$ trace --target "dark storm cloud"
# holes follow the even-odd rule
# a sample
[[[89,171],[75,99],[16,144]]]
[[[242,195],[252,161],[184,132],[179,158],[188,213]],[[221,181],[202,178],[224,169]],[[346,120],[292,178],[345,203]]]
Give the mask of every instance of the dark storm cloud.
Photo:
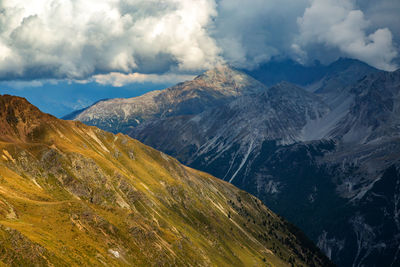
[[[218,7],[217,27],[214,36],[218,44],[223,50],[224,59],[237,65],[251,66],[277,56],[289,57],[305,63],[318,59],[325,62],[341,56],[356,58],[382,69],[392,70],[397,67],[392,61],[399,55],[395,42],[400,36],[398,32],[400,25],[397,11],[400,6],[400,1],[359,1],[360,3],[349,0],[271,0],[267,1],[259,0],[240,1],[234,0],[220,0]]]
[[[255,64],[269,60],[272,56],[288,56],[292,54],[291,48],[292,42],[298,32],[297,18],[303,15],[304,10],[308,2],[307,0],[250,0],[245,2],[238,0],[220,0],[218,3],[218,15],[216,19],[216,28],[213,35],[217,41],[218,45],[222,48],[224,57],[229,62],[242,67],[246,66],[250,67]]]

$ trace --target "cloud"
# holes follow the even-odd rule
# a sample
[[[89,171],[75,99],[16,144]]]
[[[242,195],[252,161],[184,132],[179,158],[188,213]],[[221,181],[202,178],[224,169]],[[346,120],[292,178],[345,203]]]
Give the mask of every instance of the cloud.
[[[35,87],[42,87],[44,83],[44,82],[39,80],[27,81],[20,81],[16,80],[18,81],[12,81],[0,82],[0,85],[5,86],[10,88],[20,90],[28,87],[32,88]]]
[[[399,60],[396,43],[400,42],[400,27],[398,21],[399,1],[395,0],[248,0],[244,2],[237,0],[39,0],[32,1],[19,0],[0,0],[0,80],[70,79],[83,81],[93,79],[101,81],[106,80],[136,80],[129,75],[154,74],[169,80],[173,72],[176,76],[197,73],[221,63],[226,62],[241,68],[251,68],[277,57],[288,57],[306,63],[318,59],[326,63],[341,56],[357,58],[379,68],[390,70],[396,67],[394,63]]]
[[[128,73],[137,71],[141,72],[158,73],[171,70],[180,71],[190,71],[209,68],[222,60],[219,56],[220,50],[207,31],[207,27],[216,15],[216,6],[214,0],[106,0],[102,1],[90,0],[65,1],[61,0],[38,0],[34,1],[16,0],[2,0],[0,6],[0,79],[17,78],[66,78],[83,79],[95,74],[114,72]]]
[[[187,80],[191,80],[196,76],[190,75],[166,74],[159,75],[157,74],[146,74],[136,73],[126,74],[113,72],[108,74],[101,74],[93,76],[92,80],[100,84],[105,85],[111,85],[117,87],[121,87],[133,83],[143,83],[147,82],[156,83],[172,83],[174,84],[183,81]]]
[[[218,15],[215,19],[215,28],[212,34],[218,44],[222,49],[224,58],[233,65],[240,67],[252,68],[273,58],[291,58],[302,63],[310,63],[317,59],[327,63],[340,57],[349,57],[359,59],[381,69],[392,70],[397,66],[393,63],[398,55],[395,41],[400,39],[400,27],[398,21],[398,11],[400,11],[400,2],[393,0],[383,0],[379,1],[367,0],[272,0],[249,0],[244,3],[238,0],[220,0],[217,7]],[[394,37],[392,32],[397,33]],[[361,10],[366,10],[366,14]]]
[[[397,44],[400,44],[400,25],[399,21],[400,7],[400,2],[397,0],[378,0],[380,1],[372,0],[357,0],[356,3],[359,8],[364,12],[366,18],[370,21],[373,26],[380,28],[389,28],[393,35],[394,35],[394,39]]]
[[[241,67],[250,67],[255,66],[260,63],[265,62],[276,56],[288,56],[291,52],[290,46],[294,37],[298,33],[297,17],[302,15],[309,0],[249,0],[245,1],[235,0],[220,0],[218,3],[218,15],[215,20],[215,28],[213,35],[219,45],[222,49],[224,58],[232,64]]]
[[[337,48],[344,54],[349,57],[359,59],[378,68],[388,70],[393,70],[397,67],[393,62],[398,54],[393,42],[392,32],[387,28],[383,28],[377,29],[368,35],[366,31],[370,28],[371,24],[365,17],[363,12],[355,7],[353,1],[343,0],[312,0],[310,5],[305,11],[303,16],[298,19],[300,33],[293,46],[298,52],[300,47],[307,47],[307,45],[315,43],[322,44],[328,47]]]

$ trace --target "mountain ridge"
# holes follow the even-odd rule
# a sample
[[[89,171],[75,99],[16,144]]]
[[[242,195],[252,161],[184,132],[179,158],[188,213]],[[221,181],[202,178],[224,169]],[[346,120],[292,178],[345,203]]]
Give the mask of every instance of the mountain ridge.
[[[55,117],[49,114],[42,113],[39,109],[32,105],[24,98],[17,98],[13,96],[9,95],[1,96],[0,103],[0,122],[2,126],[0,130],[0,135],[4,138],[10,138],[10,140],[18,139],[24,141],[28,138],[33,138],[35,134],[35,130],[44,122],[50,122],[55,120]]]
[[[97,265],[110,264],[116,266],[149,266],[172,265],[182,266],[195,265],[199,266],[224,265],[247,266],[251,264],[268,264],[274,266],[287,266],[291,264],[326,266],[331,264],[299,230],[269,210],[255,197],[207,174],[184,166],[174,159],[122,134],[115,135],[78,122],[60,120],[39,111],[22,98],[0,95],[0,118],[6,118],[9,110],[13,111],[2,124],[9,130],[22,129],[24,131],[4,131],[0,133],[0,236],[4,241],[0,243],[0,263],[13,266],[37,265],[46,266]],[[30,134],[40,128],[39,134]],[[26,123],[31,126],[26,132]]]
[[[280,82],[285,81],[297,84],[310,90],[315,90],[319,89],[321,83],[325,82],[330,79],[334,78],[341,74],[345,73],[346,80],[350,79],[353,82],[362,77],[359,77],[359,73],[363,74],[377,72],[380,71],[359,60],[347,58],[340,58],[327,65],[323,65],[319,62],[316,62],[312,65],[306,66],[292,60],[284,60],[274,59],[265,64],[262,64],[257,68],[253,70],[243,70],[244,72],[267,85],[267,86],[271,86]],[[350,74],[351,73],[355,74],[353,78]]]
[[[188,115],[200,113],[206,109],[212,107],[225,103],[241,95],[250,94],[260,91],[265,90],[266,86],[239,71],[232,69],[227,66],[219,66],[196,77],[194,80],[180,83],[175,86],[162,90],[152,91],[141,96],[127,99],[112,99],[100,102],[91,106],[75,116],[67,115],[66,118],[82,121],[90,125],[101,125],[102,128],[115,133],[120,132],[126,132],[128,128],[136,126],[146,120],[154,118],[160,118],[181,115]]]

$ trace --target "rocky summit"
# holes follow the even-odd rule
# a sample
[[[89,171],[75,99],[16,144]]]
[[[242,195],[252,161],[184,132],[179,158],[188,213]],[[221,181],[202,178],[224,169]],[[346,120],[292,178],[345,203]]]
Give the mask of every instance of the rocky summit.
[[[112,99],[100,101],[88,108],[71,114],[64,117],[64,119],[74,120],[78,120],[90,125],[94,125],[106,130],[116,133],[120,132],[124,133],[145,121],[157,118],[163,118],[180,115],[188,115],[197,114],[209,108],[218,106],[238,97],[261,91],[266,88],[263,84],[243,73],[226,66],[221,66],[209,71],[208,71],[191,81],[184,82],[170,88],[163,90],[150,92],[139,97],[124,99]]]
[[[205,173],[186,167],[173,158],[151,148],[123,134],[115,135],[78,122],[60,120],[41,112],[22,98],[3,95],[0,101],[0,264],[15,266],[198,266],[330,266],[330,261],[299,230],[264,206],[260,200],[228,183],[215,178]]]

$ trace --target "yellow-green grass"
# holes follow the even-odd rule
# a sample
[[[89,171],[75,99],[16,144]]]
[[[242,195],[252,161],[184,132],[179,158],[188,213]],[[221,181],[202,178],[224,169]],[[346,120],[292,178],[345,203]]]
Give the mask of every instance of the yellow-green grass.
[[[227,183],[206,174],[184,166],[174,159],[122,134],[115,135],[75,122],[62,121],[46,116],[44,122],[38,119],[33,130],[26,130],[26,124],[16,126],[21,134],[14,137],[9,134],[0,141],[0,238],[0,253],[0,262],[7,265],[102,266],[265,266],[325,266],[330,263],[315,247],[282,219],[267,208],[257,199]]]

